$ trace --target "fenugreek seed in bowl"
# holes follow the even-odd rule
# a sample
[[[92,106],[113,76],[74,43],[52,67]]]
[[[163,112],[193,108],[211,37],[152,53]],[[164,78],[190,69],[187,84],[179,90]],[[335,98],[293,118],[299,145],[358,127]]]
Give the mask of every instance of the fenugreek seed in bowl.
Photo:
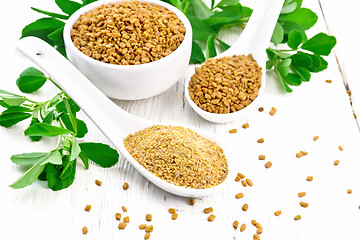
[[[209,121],[221,123],[235,121],[240,113],[246,111],[249,106],[254,106],[253,102],[256,102],[260,91],[262,91],[262,68],[257,62],[250,53],[249,55],[235,55],[209,59],[200,67],[196,67],[195,72],[191,77],[186,87],[186,96],[189,103],[196,112]]]
[[[154,96],[166,90],[182,77],[189,62],[191,52],[192,34],[191,26],[185,15],[176,8],[162,1],[150,0],[106,0],[94,2],[83,7],[74,13],[67,21],[64,30],[64,41],[68,59],[93,83],[108,96],[112,98],[129,100],[142,99]]]

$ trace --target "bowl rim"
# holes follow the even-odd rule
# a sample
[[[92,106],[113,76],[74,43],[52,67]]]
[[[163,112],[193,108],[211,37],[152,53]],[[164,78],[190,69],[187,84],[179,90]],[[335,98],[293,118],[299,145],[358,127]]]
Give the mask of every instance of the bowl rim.
[[[77,48],[73,43],[71,39],[70,32],[74,25],[81,15],[86,13],[100,6],[116,2],[127,1],[125,0],[103,0],[101,1],[96,1],[82,7],[73,13],[66,22],[64,27],[63,36],[66,52],[70,51],[74,54],[79,58],[92,64],[103,68],[115,70],[137,70],[145,68],[150,68],[157,67],[167,61],[171,61],[171,59],[175,59],[178,55],[183,54],[187,47],[186,43],[191,44],[192,40],[192,28],[189,20],[180,10],[173,6],[165,2],[157,0],[137,0],[141,2],[146,2],[164,7],[171,11],[175,13],[176,15],[184,25],[186,29],[184,39],[181,43],[180,46],[168,55],[158,60],[152,62],[136,65],[119,65],[102,62],[92,58],[86,55]]]

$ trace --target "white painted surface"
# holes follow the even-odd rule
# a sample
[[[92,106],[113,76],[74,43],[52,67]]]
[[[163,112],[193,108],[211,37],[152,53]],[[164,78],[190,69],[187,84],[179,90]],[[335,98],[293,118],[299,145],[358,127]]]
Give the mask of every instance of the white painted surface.
[[[2,219],[0,239],[143,239],[145,232],[138,229],[139,224],[146,223],[145,214],[152,213],[154,229],[150,239],[252,239],[255,229],[250,222],[253,218],[261,223],[264,229],[261,239],[281,240],[337,239],[359,239],[360,216],[359,155],[360,135],[335,57],[334,52],[328,58],[329,68],[322,73],[314,74],[310,82],[294,88],[294,92],[290,94],[284,93],[274,78],[269,73],[263,105],[265,111],[248,119],[250,129],[242,129],[240,122],[225,124],[213,124],[201,119],[183,100],[183,83],[179,82],[167,92],[147,100],[135,101],[115,101],[118,105],[135,115],[154,120],[175,121],[196,126],[226,137],[238,160],[235,169],[253,180],[255,186],[243,188],[241,184],[234,181],[229,188],[220,194],[196,200],[195,206],[189,206],[186,198],[177,197],[160,190],[146,180],[121,158],[117,165],[109,169],[103,169],[92,164],[86,171],[79,162],[74,184],[70,188],[57,192],[50,191],[44,183],[37,181],[29,187],[17,191],[7,187],[24,172],[10,161],[10,156],[17,153],[49,150],[55,143],[50,139],[34,144],[22,135],[27,123],[8,129],[0,128],[0,164],[1,199],[0,208]],[[29,10],[30,5],[49,10],[53,7],[52,1],[35,1],[7,1],[3,9],[16,9],[16,17],[10,14],[14,11],[5,11],[0,15],[3,34],[1,40],[3,58],[1,72],[0,89],[17,92],[15,81],[21,71],[32,63],[15,52],[14,43],[19,38],[22,27],[39,16]],[[321,0],[328,27],[338,39],[336,51],[340,63],[358,64],[355,52],[359,50],[351,38],[354,28],[348,27],[349,21],[353,27],[358,22],[355,1],[336,2]],[[353,93],[353,100],[360,96],[355,68],[343,67],[343,73]],[[311,32],[328,31],[316,0],[304,0],[304,6],[311,8],[319,15],[319,21]],[[84,115],[89,131],[85,141],[109,142]],[[120,211],[123,216],[130,215],[130,222],[125,230],[118,230],[114,214]],[[57,89],[47,83],[38,95],[30,96],[36,100],[53,96]],[[216,219],[210,223],[203,211],[204,207],[213,206]],[[269,170],[264,168],[264,161],[257,160],[258,154],[266,154],[266,160],[272,161],[273,165]],[[247,224],[247,229],[243,232],[233,229],[232,224],[234,220]],[[172,221],[167,210],[171,207],[177,208],[179,215],[177,221]],[[308,155],[298,159],[294,155],[301,150],[309,151]],[[277,114],[272,117],[268,113],[272,106],[277,108]],[[86,225],[90,232],[84,237],[80,229]],[[305,209],[298,205],[301,200],[309,203],[309,207]],[[121,186],[126,180],[131,187],[125,192]],[[233,196],[242,191],[246,197],[238,200]],[[94,184],[95,179],[101,179],[104,184],[100,188]],[[246,213],[240,209],[245,202],[250,205]],[[307,194],[302,200],[296,194],[306,190]],[[227,130],[237,127],[238,133],[230,135]],[[88,204],[92,204],[92,210],[86,213],[83,208]],[[272,214],[279,208],[283,212],[278,218]],[[307,175],[314,175],[314,182],[305,181]],[[303,219],[297,222],[292,219],[299,213]],[[262,136],[266,142],[259,145],[256,141]],[[332,162],[337,159],[341,160],[339,166],[335,167]],[[128,209],[128,214],[124,214],[121,209],[124,204]],[[333,79],[333,84],[326,84],[325,79]],[[350,188],[354,191],[351,195],[345,192]],[[316,135],[320,137],[315,143],[312,138]],[[344,151],[339,151],[338,145],[344,146]]]

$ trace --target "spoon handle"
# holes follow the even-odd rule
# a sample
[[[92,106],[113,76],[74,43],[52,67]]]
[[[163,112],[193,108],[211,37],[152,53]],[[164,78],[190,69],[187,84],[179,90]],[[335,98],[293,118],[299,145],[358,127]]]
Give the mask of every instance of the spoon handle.
[[[276,24],[278,18],[285,0],[259,0],[255,2],[258,4],[255,6],[252,14],[245,28],[236,42],[226,51],[221,54],[221,56],[227,56],[235,54],[247,54],[251,53],[254,55],[265,56],[265,50],[268,46]]]
[[[18,41],[16,47],[17,49],[28,57],[50,76],[60,87],[64,91],[72,98],[87,115],[111,141],[116,145],[117,141],[122,140],[119,136],[123,135],[126,127],[139,121],[138,118],[124,111],[107,97],[98,89],[81,73],[67,60],[51,46],[39,38],[31,37],[26,37]]]

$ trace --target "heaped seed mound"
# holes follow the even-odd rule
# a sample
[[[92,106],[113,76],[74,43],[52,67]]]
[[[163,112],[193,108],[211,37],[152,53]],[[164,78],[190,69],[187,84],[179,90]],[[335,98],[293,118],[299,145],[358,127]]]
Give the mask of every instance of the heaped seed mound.
[[[251,54],[247,56],[243,55],[235,55],[231,57],[224,57],[216,59],[208,59],[202,66],[195,69],[195,73],[191,78],[188,89],[191,100],[202,109],[208,112],[222,114],[239,111],[249,105],[258,95],[259,89],[261,85],[262,70]]]
[[[149,3],[137,1],[122,1],[101,6],[82,15],[74,25],[71,31],[71,37],[74,44],[79,50],[88,56],[99,61],[112,64],[123,65],[133,65],[146,63],[158,60],[168,55],[179,47],[184,38],[186,30],[183,24],[174,13],[161,6]]]
[[[223,182],[227,176],[228,172],[228,165],[222,149],[215,143],[202,137],[193,131],[182,127],[155,125],[154,127],[147,128],[125,138],[124,143],[127,150],[134,158],[137,161],[149,171],[158,177],[170,183],[183,187],[201,189],[215,186]]]

